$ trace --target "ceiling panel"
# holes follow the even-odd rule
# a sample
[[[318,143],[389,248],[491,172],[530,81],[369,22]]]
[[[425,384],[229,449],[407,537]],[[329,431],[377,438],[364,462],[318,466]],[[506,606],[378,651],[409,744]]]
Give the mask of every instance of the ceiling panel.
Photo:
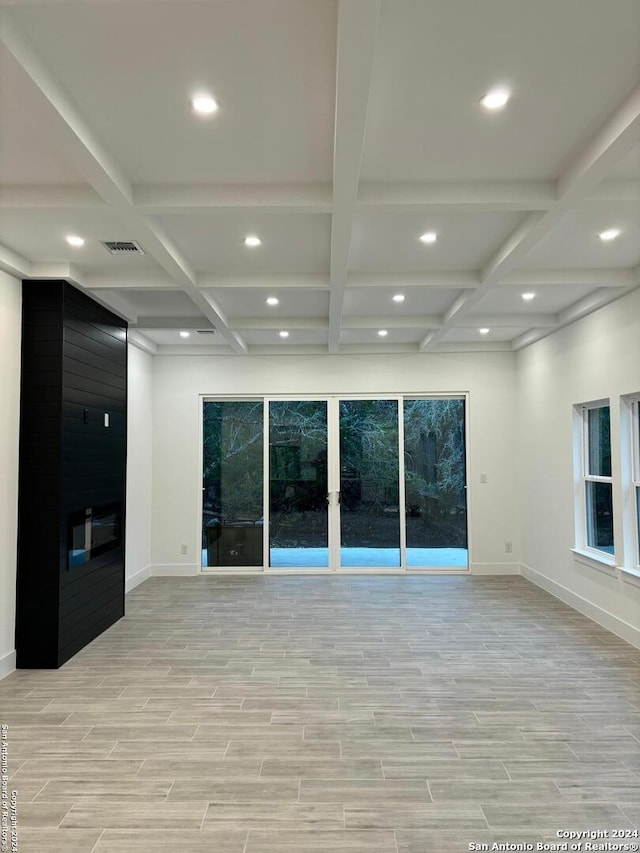
[[[351,268],[355,271],[388,272],[404,272],[474,270],[481,268],[515,229],[523,217],[520,212],[400,212],[385,210],[358,211],[355,217],[350,258]],[[424,245],[418,238],[427,231],[437,231],[437,243]]]
[[[538,244],[525,258],[526,266],[534,269],[547,268],[598,268],[631,267],[640,263],[640,204],[636,202],[589,202],[568,213],[553,231]],[[621,229],[620,237],[610,242],[604,242],[597,237],[600,232],[613,227]]]
[[[485,335],[481,335],[476,328],[453,328],[448,330],[443,337],[443,341],[447,343],[476,343],[507,342],[515,339],[529,328],[529,326],[524,325],[521,327],[501,327],[491,328],[490,332]]]
[[[640,140],[626,156],[619,161],[610,172],[608,177],[614,179],[623,179],[636,180],[640,179]],[[640,133],[637,135],[640,137]]]
[[[11,17],[30,40],[109,151],[135,183],[232,183],[324,181],[331,180],[335,74],[336,2],[301,3],[296,0],[246,0],[242,2],[55,4],[10,9]],[[205,120],[193,115],[188,102],[192,94],[199,90],[208,90],[220,101],[219,113]]]
[[[447,310],[462,291],[452,289],[429,287],[394,288],[376,287],[348,287],[345,293],[344,308],[343,314],[346,318],[361,315],[387,317],[409,317],[413,315],[440,314]],[[398,303],[394,302],[392,296],[402,293],[405,297],[404,302]]]
[[[242,339],[250,346],[264,346],[287,347],[303,345],[327,345],[328,333],[326,329],[291,329],[288,338],[284,339],[279,336],[278,330],[254,330],[242,332]]]
[[[386,345],[413,343],[418,344],[424,337],[426,333],[426,329],[418,328],[397,328],[395,329],[388,329],[388,335],[382,338],[377,334],[378,329],[345,329],[341,330],[340,343],[345,344],[379,345],[383,350]]]
[[[585,138],[596,132],[612,111],[637,85],[640,8],[636,0],[538,0],[531,2],[508,0],[384,0],[368,111],[362,177],[371,181],[420,181],[554,178]],[[514,94],[506,111],[490,115],[479,106],[479,99],[496,84],[509,86]]]
[[[78,171],[55,148],[54,122],[29,78],[7,50],[0,43],[0,183],[11,184],[46,184],[83,184],[83,179]]]
[[[52,209],[30,210],[16,208],[0,210],[0,241],[31,260],[36,261],[73,263],[84,269],[93,268],[112,271],[117,275],[124,271],[133,272],[140,270],[159,270],[158,264],[149,254],[139,255],[111,255],[100,241],[132,240],[131,235],[119,218],[112,213],[97,210],[75,209]],[[85,239],[85,244],[80,248],[70,247],[64,238],[68,235],[78,235]]]
[[[215,333],[213,335],[209,334],[200,335],[195,331],[191,331],[188,338],[181,338],[178,330],[151,330],[145,329],[142,333],[144,337],[149,339],[158,346],[167,346],[187,348],[200,347],[220,347],[223,352],[230,352],[230,348],[221,336]]]
[[[524,324],[527,316],[535,313],[554,314],[560,312],[597,289],[591,285],[577,285],[573,284],[551,285],[546,284],[539,286],[500,286],[488,292],[474,308],[473,314],[522,314]],[[521,293],[535,293],[535,298],[530,301],[523,301]]]
[[[322,214],[312,215],[272,214],[233,211],[196,215],[166,215],[155,218],[162,228],[178,245],[195,268],[201,272],[248,273],[320,273],[328,270],[330,245],[330,216]],[[246,235],[257,235],[263,240],[262,245],[249,250],[242,241]]]
[[[329,291],[297,290],[288,287],[279,291],[277,287],[272,289],[254,288],[231,288],[205,289],[211,295],[227,316],[235,318],[250,317],[273,319],[280,317],[298,318],[307,317],[315,318],[328,316],[329,302]],[[280,301],[277,306],[270,306],[265,302],[268,297],[278,297]]]
[[[105,289],[100,291],[108,298],[108,293],[116,293],[119,297],[133,308],[140,318],[147,317],[163,318],[182,317],[202,317],[204,327],[208,326],[209,322],[205,319],[199,310],[186,293],[179,291],[159,291],[139,290],[113,291]]]

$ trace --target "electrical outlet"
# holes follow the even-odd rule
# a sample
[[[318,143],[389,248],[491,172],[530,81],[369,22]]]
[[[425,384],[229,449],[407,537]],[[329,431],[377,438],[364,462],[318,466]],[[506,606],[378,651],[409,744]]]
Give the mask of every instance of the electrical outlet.
[[[183,557],[188,555],[188,545],[184,543],[180,545],[180,553]]]
[[[512,553],[513,548],[512,547],[512,542],[506,540],[505,545],[505,553]]]

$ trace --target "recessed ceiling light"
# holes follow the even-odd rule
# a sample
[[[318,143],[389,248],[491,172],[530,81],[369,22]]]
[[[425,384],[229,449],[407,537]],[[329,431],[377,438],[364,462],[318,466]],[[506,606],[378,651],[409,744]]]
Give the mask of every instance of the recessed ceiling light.
[[[611,241],[617,238],[621,233],[620,229],[616,228],[611,228],[602,232],[598,235],[601,240],[605,242]]]
[[[388,335],[388,331],[384,329],[380,329],[377,334],[381,337],[385,337]]]
[[[405,299],[405,295],[400,293],[395,295],[392,298],[394,302],[398,303],[402,303]]]
[[[522,293],[522,299],[525,301],[530,301],[534,299],[536,294],[532,292]]]
[[[68,244],[74,247],[80,247],[84,245],[85,241],[82,237],[75,235],[69,235],[65,238]]]
[[[420,241],[425,244],[432,244],[436,242],[437,238],[437,233],[433,231],[428,231],[430,232],[426,232],[419,237]]]
[[[193,110],[200,115],[206,116],[211,115],[218,111],[219,105],[215,98],[206,93],[198,93],[192,97],[190,102]]]
[[[491,329],[487,328],[479,328],[478,330],[480,334],[485,335],[489,333]]]
[[[282,338],[288,338],[289,336],[289,332],[284,330],[283,330],[279,332],[279,336]]]
[[[279,304],[279,299],[276,297],[268,297],[266,300],[266,304],[270,306],[275,306]]]
[[[188,338],[190,336],[190,332],[188,331],[180,331],[180,337],[184,338]]]
[[[507,103],[510,97],[510,93],[508,89],[504,88],[497,88],[489,91],[481,98],[480,102],[487,110],[494,111],[502,109]]]
[[[262,240],[258,236],[254,235],[249,235],[244,238],[244,243],[246,247],[253,248],[257,247],[262,244]]]

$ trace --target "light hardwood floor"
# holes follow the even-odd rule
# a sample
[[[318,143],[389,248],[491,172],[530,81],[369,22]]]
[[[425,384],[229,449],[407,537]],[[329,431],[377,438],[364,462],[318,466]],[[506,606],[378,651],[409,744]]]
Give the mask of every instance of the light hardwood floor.
[[[10,788],[17,789],[21,850],[74,853],[294,853],[462,853],[472,843],[556,841],[557,830],[614,830],[640,828],[640,652],[521,578],[359,576],[355,577],[153,578],[127,597],[127,616],[58,671],[18,671],[0,683],[0,720],[9,725]]]

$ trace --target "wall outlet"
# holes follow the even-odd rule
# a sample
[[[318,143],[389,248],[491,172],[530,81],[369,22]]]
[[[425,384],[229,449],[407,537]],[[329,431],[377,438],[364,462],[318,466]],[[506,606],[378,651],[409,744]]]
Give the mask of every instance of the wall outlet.
[[[188,555],[188,545],[184,543],[180,545],[180,553],[183,557]]]
[[[505,553],[512,553],[513,548],[512,547],[512,542],[506,540],[505,545]]]

